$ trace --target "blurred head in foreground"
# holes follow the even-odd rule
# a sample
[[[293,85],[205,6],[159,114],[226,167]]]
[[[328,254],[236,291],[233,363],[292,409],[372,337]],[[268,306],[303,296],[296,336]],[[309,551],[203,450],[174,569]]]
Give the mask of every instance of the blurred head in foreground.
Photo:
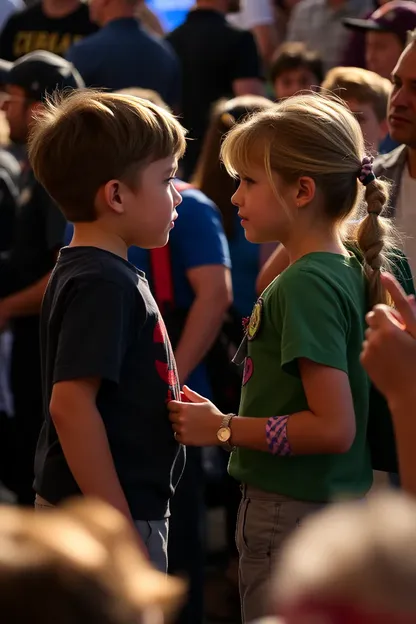
[[[408,624],[416,622],[416,503],[401,493],[387,493],[359,502],[335,505],[305,522],[289,541],[280,561],[278,572],[273,582],[271,593],[274,609],[284,614],[286,624]]]
[[[169,619],[181,602],[183,590],[182,583],[155,571],[139,551],[134,532],[119,513],[101,502],[82,501],[72,503],[62,508],[41,513],[10,507],[0,507],[0,611],[2,624],[158,624]]]

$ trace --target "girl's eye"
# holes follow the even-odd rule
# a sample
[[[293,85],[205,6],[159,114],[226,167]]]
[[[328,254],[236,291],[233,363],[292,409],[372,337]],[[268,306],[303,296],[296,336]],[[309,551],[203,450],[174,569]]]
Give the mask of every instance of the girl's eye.
[[[245,177],[241,179],[247,184],[253,184],[255,183],[254,180],[248,177]]]

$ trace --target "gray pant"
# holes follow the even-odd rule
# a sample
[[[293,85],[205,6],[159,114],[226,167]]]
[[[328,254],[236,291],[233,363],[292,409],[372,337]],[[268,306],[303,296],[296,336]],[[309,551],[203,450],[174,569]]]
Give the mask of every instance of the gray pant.
[[[150,559],[154,566],[161,571],[167,574],[168,562],[167,552],[168,536],[168,519],[157,521],[152,521],[136,520],[135,525],[142,540],[148,551]],[[36,495],[35,502],[35,510],[44,510],[54,508],[54,506],[38,495]]]
[[[257,619],[270,615],[269,608],[269,582],[274,571],[275,565],[283,543],[293,530],[297,528],[305,517],[321,509],[323,504],[313,503],[294,500],[284,496],[266,492],[245,485],[237,517],[236,542],[239,554],[239,580],[242,616],[243,623],[251,622]]]

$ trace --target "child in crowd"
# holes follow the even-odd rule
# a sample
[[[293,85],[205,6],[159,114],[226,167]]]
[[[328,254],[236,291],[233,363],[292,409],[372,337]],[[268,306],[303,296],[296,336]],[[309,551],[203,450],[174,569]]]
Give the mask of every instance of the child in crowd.
[[[356,118],[361,127],[368,151],[374,155],[378,153],[380,146],[388,134],[387,117],[387,106],[392,87],[391,82],[375,73],[364,69],[353,67],[336,67],[328,72],[322,84],[322,90],[325,92],[329,91],[334,93],[345,101],[347,105]]]
[[[292,97],[234,127],[223,142],[222,155],[227,170],[241,181],[234,197],[247,239],[253,242],[281,241],[289,254],[290,265],[266,290],[254,306],[238,360],[246,355],[239,417],[223,414],[211,403],[185,387],[188,404],[172,401],[169,407],[176,438],[185,444],[217,444],[233,450],[229,469],[232,476],[243,483],[243,498],[238,516],[237,541],[240,558],[240,588],[244,623],[265,615],[265,594],[272,561],[278,556],[283,540],[309,515],[337,498],[362,498],[372,485],[372,469],[366,436],[369,401],[369,381],[359,359],[365,328],[365,315],[370,306],[386,300],[379,276],[386,263],[388,223],[382,216],[388,197],[388,185],[374,177],[358,123],[343,104],[321,96],[308,95]],[[346,231],[346,222],[354,219],[357,224],[355,231]],[[357,254],[350,253],[345,246],[346,239],[357,248]]]
[[[147,101],[123,95],[84,91],[72,95],[60,102],[49,102],[32,133],[29,149],[30,161],[36,176],[74,226],[74,234],[70,246],[62,249],[45,294],[41,316],[41,355],[45,421],[40,436],[36,457],[35,475],[36,507],[48,507],[79,493],[100,498],[121,511],[138,531],[155,565],[166,572],[169,504],[175,486],[171,474],[180,475],[184,457],[183,447],[173,438],[166,407],[167,400],[181,397],[175,361],[165,327],[144,275],[127,261],[127,250],[132,245],[148,248],[165,246],[177,215],[175,208],[182,200],[173,185],[178,160],[185,150],[184,130],[171,114]]]
[[[33,624],[41,622],[45,624],[142,624],[150,622],[161,624],[170,621],[184,597],[183,581],[167,577],[154,569],[138,549],[137,536],[123,516],[99,500],[85,500],[69,503],[46,514],[36,514],[32,511],[3,506],[0,511],[0,607],[2,624]]]
[[[317,52],[309,51],[303,43],[294,42],[290,42],[281,45],[277,50],[272,60],[270,71],[270,77],[273,87],[276,100],[292,96],[303,90],[309,90],[318,91],[323,78],[323,69],[322,62]]]

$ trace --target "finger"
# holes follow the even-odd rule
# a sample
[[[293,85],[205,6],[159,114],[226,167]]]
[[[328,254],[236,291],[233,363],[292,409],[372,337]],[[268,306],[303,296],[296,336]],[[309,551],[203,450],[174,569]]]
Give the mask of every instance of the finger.
[[[382,283],[391,296],[397,309],[400,314],[407,329],[411,334],[416,336],[416,317],[414,305],[410,300],[399,283],[390,273],[381,274]]]
[[[173,423],[179,423],[181,419],[181,416],[179,412],[169,412],[168,416],[170,421]]]
[[[180,401],[170,401],[167,405],[168,410],[171,412],[178,412],[181,410],[182,404]]]
[[[188,386],[184,385],[183,388],[183,392],[185,396],[190,402],[195,403],[201,403],[210,402],[206,398],[194,391],[189,388]]]

